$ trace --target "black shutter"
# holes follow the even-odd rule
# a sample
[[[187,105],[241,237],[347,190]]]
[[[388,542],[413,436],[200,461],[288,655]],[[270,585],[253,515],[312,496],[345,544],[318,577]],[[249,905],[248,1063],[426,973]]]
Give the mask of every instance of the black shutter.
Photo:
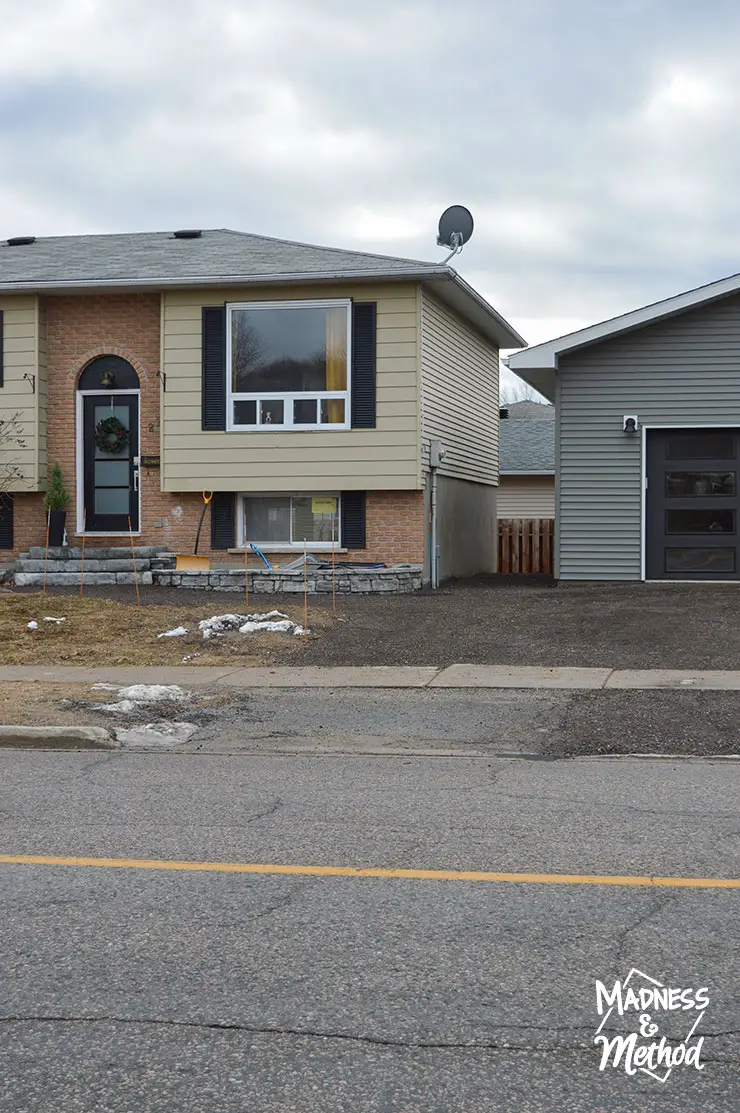
[[[366,303],[354,303],[352,325],[352,372],[351,395],[351,428],[376,428],[376,302]]]
[[[350,491],[342,493],[341,514],[342,547],[349,549],[366,549],[366,495],[364,491]]]
[[[6,493],[0,493],[0,550],[13,548],[13,536],[14,510],[13,495]]]
[[[211,549],[229,549],[235,547],[235,495],[230,492],[214,492],[213,498],[211,502]]]
[[[202,430],[226,430],[226,306],[217,307],[203,307],[202,312]]]
[[[3,332],[3,311],[0,309],[0,387],[4,386],[4,355]]]

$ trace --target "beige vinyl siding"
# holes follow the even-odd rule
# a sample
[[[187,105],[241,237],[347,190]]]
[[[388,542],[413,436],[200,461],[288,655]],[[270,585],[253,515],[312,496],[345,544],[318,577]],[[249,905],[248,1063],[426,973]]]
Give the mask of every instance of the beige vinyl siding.
[[[446,452],[439,474],[494,486],[498,478],[499,350],[438,300],[423,289],[421,304],[421,380],[422,384],[421,427],[422,467],[427,468],[430,439],[438,438]]]
[[[37,302],[38,322],[38,368],[37,377],[38,409],[38,448],[39,486],[43,489],[47,488],[46,478],[48,474],[48,349],[45,306],[40,298]]]
[[[511,519],[522,518],[529,519],[554,518],[555,510],[555,480],[553,475],[524,476],[508,475],[501,475],[498,489],[497,504],[497,515],[499,519]]]
[[[233,490],[252,492],[350,489],[367,490],[413,490],[422,487],[418,423],[419,369],[418,292],[416,285],[389,283],[375,285],[229,289],[163,293],[162,361],[167,378],[162,397],[162,489],[170,491]],[[206,432],[201,429],[201,308],[231,302],[351,298],[359,302],[377,302],[377,427],[373,429],[291,432]]]
[[[37,491],[46,488],[46,372],[45,359],[40,372],[39,347],[40,307],[36,296],[0,296],[0,308],[3,312],[3,385],[0,389],[0,417],[6,421],[17,415],[18,437],[15,443],[3,444],[0,464],[9,463],[18,465],[23,478],[12,483],[9,489],[19,492]]]

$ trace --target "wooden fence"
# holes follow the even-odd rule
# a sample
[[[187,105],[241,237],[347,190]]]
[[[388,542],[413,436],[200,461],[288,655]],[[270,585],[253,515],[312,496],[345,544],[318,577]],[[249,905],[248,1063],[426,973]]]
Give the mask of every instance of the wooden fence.
[[[504,574],[541,574],[554,575],[554,519],[499,519],[498,524],[498,572]]]

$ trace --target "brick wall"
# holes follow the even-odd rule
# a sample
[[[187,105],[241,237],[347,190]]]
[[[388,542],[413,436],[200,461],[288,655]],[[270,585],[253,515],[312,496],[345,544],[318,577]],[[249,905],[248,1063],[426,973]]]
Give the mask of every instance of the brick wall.
[[[59,461],[69,496],[67,527],[71,545],[80,541],[75,537],[76,477],[75,406],[77,382],[82,369],[95,357],[109,353],[123,357],[135,368],[141,384],[141,455],[159,455],[160,384],[157,374],[160,363],[160,298],[158,294],[56,296],[45,299],[49,368],[49,412],[48,449],[49,469]],[[423,563],[425,520],[423,491],[403,492],[367,492],[366,550],[346,553],[340,558],[389,563]],[[161,493],[159,469],[143,468],[139,471],[142,494],[141,536],[136,538],[136,544],[158,544],[183,553],[191,552],[203,503],[200,493]],[[42,495],[18,495],[15,500],[15,552],[45,543],[45,520]],[[222,552],[210,553],[210,512],[206,513],[199,551],[222,561],[239,559]],[[86,546],[126,545],[126,538],[87,538]],[[276,564],[289,561],[289,554],[276,555]]]
[[[425,516],[424,491],[393,492],[368,492],[366,498],[366,537],[367,549],[357,554],[358,559],[388,563],[409,563],[422,564],[424,559]]]
[[[75,410],[77,382],[81,372],[92,359],[100,355],[111,354],[124,358],[133,366],[139,376],[141,417],[141,453],[156,454],[159,450],[159,381],[157,377],[160,361],[160,298],[158,294],[131,294],[127,295],[77,296],[52,297],[45,299],[43,309],[46,318],[48,350],[48,454],[49,468],[59,461],[70,500],[67,509],[67,530],[71,542],[75,531],[76,509],[76,447]],[[110,540],[90,538],[89,545],[111,545]],[[143,481],[150,487],[152,477],[146,476]]]

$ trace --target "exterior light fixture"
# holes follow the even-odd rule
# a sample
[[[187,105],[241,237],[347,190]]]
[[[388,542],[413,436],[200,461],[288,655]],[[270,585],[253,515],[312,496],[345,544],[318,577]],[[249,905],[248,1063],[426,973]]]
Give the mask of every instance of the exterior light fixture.
[[[103,388],[112,389],[115,387],[115,373],[111,370],[106,370],[101,377],[101,385]]]
[[[625,415],[623,418],[623,431],[626,435],[633,436],[637,431],[638,423],[638,419],[637,415]]]

